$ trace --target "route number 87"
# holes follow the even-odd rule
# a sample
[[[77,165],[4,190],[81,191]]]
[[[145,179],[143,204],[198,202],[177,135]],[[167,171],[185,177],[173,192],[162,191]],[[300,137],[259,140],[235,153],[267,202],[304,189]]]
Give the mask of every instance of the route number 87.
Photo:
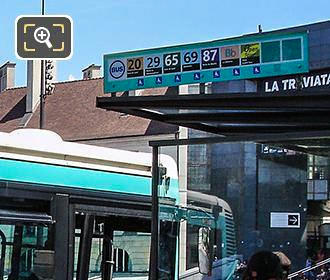
[[[202,56],[203,62],[206,62],[215,61],[217,56],[218,50],[219,49],[207,49],[202,51]]]

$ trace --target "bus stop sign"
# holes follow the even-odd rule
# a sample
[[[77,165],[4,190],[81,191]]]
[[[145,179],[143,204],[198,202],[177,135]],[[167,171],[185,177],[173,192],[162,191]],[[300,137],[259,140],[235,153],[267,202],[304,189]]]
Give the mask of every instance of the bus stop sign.
[[[308,72],[308,38],[306,32],[298,32],[294,33],[267,33],[243,36],[234,38],[182,45],[110,54],[104,55],[104,92],[107,93],[140,89],[183,85],[188,84],[225,81],[243,79],[254,79],[263,77],[284,75]]]

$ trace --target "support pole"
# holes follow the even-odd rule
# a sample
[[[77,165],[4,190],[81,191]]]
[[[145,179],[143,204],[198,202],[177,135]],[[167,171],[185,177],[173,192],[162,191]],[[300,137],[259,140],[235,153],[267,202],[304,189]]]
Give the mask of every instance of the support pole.
[[[13,243],[12,249],[11,264],[11,271],[8,279],[19,279],[20,265],[22,245],[23,231],[23,225],[15,225]]]
[[[158,251],[159,229],[159,213],[158,198],[159,170],[158,165],[159,147],[154,145],[152,152],[153,152],[152,169],[152,210],[151,233],[151,248],[150,252],[149,275],[149,280],[158,280]]]
[[[45,82],[45,61],[43,60],[41,60],[41,76],[40,99],[40,106],[39,104],[40,109],[39,124],[39,128],[42,129],[44,128],[44,109],[45,105],[44,100]],[[44,15],[45,13],[45,0],[41,0],[41,15]]]
[[[44,79],[45,75],[44,60],[41,60],[41,76],[40,97],[40,113],[39,124],[39,128],[42,129],[44,128],[44,109],[45,105],[44,101],[44,95],[45,81]]]
[[[80,239],[79,248],[78,260],[77,269],[77,280],[88,280],[89,278],[89,271],[90,261],[92,242],[93,233],[93,229],[95,218],[95,216],[88,213],[85,216],[84,224]]]
[[[45,13],[45,0],[41,0],[41,15],[44,15]]]

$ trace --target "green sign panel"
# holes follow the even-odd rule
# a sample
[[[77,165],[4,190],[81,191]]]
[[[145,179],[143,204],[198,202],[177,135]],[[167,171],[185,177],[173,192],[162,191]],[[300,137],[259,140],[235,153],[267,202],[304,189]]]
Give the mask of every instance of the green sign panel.
[[[139,89],[182,85],[188,84],[225,81],[243,79],[252,79],[308,72],[308,40],[306,31],[298,33],[274,34],[260,34],[221,40],[159,48],[104,55],[104,91],[107,93]]]

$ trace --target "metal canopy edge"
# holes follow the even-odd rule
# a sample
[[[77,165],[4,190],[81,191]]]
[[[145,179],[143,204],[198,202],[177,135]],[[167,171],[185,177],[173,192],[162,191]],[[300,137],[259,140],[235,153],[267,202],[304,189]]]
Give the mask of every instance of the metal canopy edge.
[[[316,104],[320,108],[330,108],[330,94],[329,90],[317,90],[309,92],[299,90],[301,91],[270,93],[261,92],[263,93],[250,92],[236,93],[231,93],[194,94],[145,96],[115,97],[97,97],[96,106],[104,109],[129,108],[133,109],[142,108],[146,109],[155,108],[171,109],[175,108],[186,109],[220,108],[250,108],[253,104],[252,108],[262,108],[266,106],[269,108],[303,108],[301,107],[313,108]]]
[[[330,137],[330,130],[326,130],[322,131],[297,132],[285,133],[271,133],[259,135],[247,135],[215,137],[205,137],[184,139],[170,140],[165,140],[149,141],[149,145],[155,147],[179,145],[189,145],[212,144],[218,143],[241,142],[243,141],[248,142],[252,142],[272,144],[276,144],[280,142],[296,141],[315,140],[320,140],[320,138],[326,138]]]
[[[261,93],[199,94],[168,95],[154,96],[108,97],[97,97],[97,107],[137,116],[170,124],[182,126],[216,134],[225,135],[277,133],[282,133],[300,131],[317,131],[330,129],[330,118],[326,117],[330,114],[330,97],[329,90],[317,90],[310,92],[299,91],[293,92],[283,92],[272,94],[263,92]]]
[[[285,146],[289,148],[311,153],[330,155],[330,90],[319,89],[311,91],[298,91],[270,93],[263,92],[210,94],[170,94],[151,96],[96,97],[97,107],[102,108],[179,126],[190,128],[214,134],[219,136],[213,137],[190,139],[151,141],[150,146],[163,146],[230,142],[247,141],[259,143],[267,143],[277,146]],[[324,140],[320,141],[323,136]]]
[[[299,152],[312,154],[322,156],[330,156],[330,130],[323,130],[319,131],[306,131],[283,133],[269,133],[261,134],[232,136],[204,137],[184,139],[149,141],[149,146],[154,147],[176,146],[187,145],[218,144],[221,144],[239,142],[253,142],[259,144],[266,144],[270,146],[292,150]]]

